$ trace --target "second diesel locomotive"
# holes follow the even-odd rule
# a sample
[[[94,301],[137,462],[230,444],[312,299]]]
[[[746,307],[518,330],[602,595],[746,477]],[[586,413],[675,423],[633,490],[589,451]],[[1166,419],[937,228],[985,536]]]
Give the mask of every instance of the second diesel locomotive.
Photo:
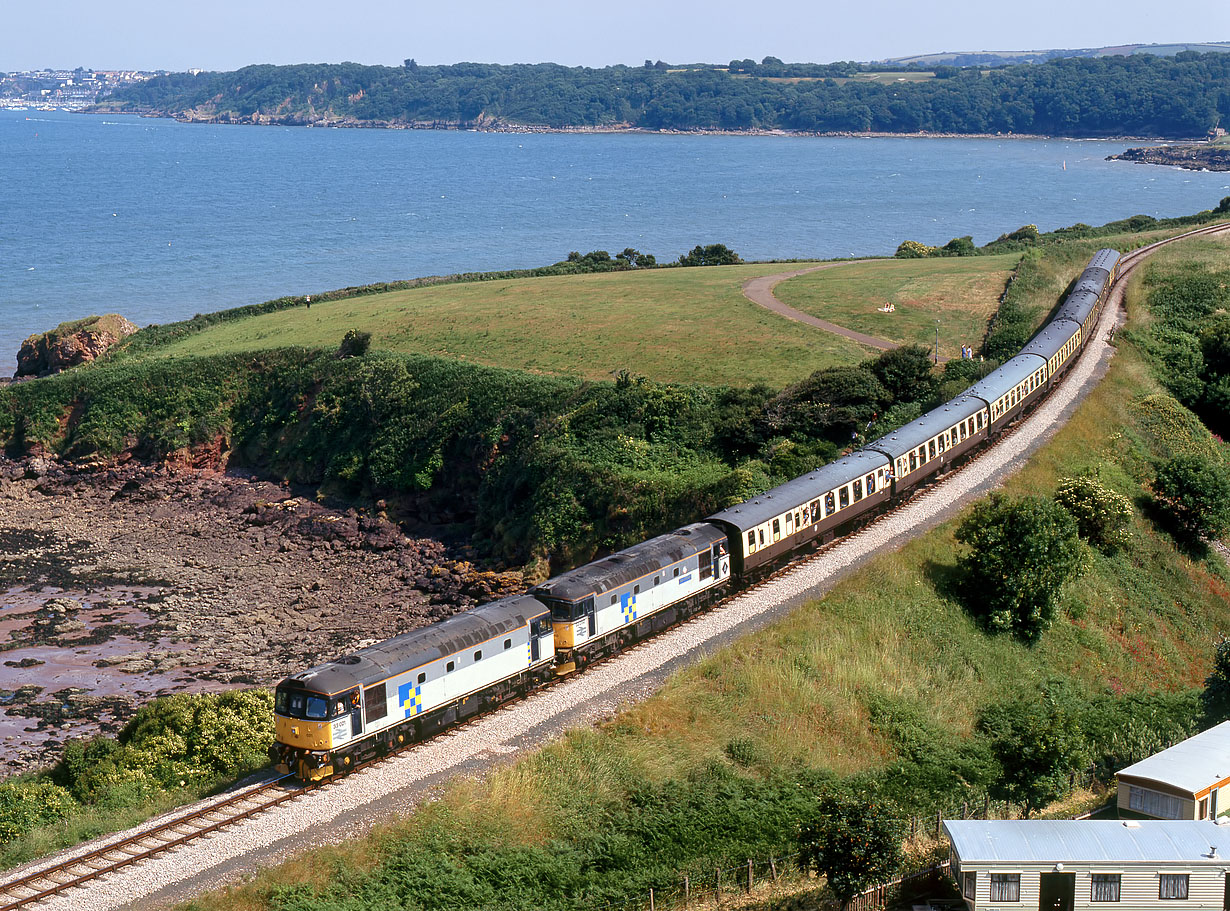
[[[1021,352],[949,402],[840,459],[695,523],[620,551],[546,581],[527,594],[496,601],[295,674],[278,685],[275,698],[275,742],[270,752],[276,766],[305,780],[322,779],[542,686],[550,677],[575,671],[706,607],[735,585],[763,575],[802,549],[833,540],[873,518],[995,436],[1050,390],[1087,344],[1106,301],[1121,256],[1105,248],[1095,254],[1054,315]]]

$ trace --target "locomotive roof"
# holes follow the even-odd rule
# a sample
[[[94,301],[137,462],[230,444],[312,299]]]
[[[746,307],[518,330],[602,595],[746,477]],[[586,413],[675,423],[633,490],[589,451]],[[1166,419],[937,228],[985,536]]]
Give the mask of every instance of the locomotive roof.
[[[1021,354],[1035,354],[1041,356],[1049,362],[1050,358],[1059,352],[1076,334],[1080,329],[1080,324],[1073,320],[1058,317],[1049,323],[1022,349]]]
[[[1056,314],[1055,319],[1066,319],[1083,324],[1098,303],[1099,295],[1097,291],[1092,289],[1075,290],[1067,297]]]
[[[785,483],[738,505],[727,508],[709,517],[713,521],[725,523],[743,532],[816,499],[827,493],[888,464],[888,458],[880,452],[861,450]]]
[[[1040,356],[1032,353],[1016,356],[967,389],[965,394],[979,397],[989,405],[1005,395],[1045,363]]]
[[[914,421],[867,445],[867,449],[881,452],[895,459],[906,454],[959,422],[986,410],[986,403],[964,392],[961,396],[931,411]]]
[[[531,620],[548,612],[548,608],[530,595],[518,595],[493,602],[453,616],[445,620],[361,649],[292,676],[285,683],[299,682],[305,689],[331,694],[348,690],[360,684],[368,685],[430,662],[466,651],[488,640],[528,625]]]
[[[706,522],[692,524],[625,549],[550,579],[533,589],[534,594],[566,601],[576,601],[597,594],[602,594],[711,548],[713,544],[725,541],[726,535],[722,530]]]

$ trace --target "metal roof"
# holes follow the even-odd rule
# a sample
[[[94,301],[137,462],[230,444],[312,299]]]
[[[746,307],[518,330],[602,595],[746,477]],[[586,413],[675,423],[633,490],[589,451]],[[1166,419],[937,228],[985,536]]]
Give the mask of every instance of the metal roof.
[[[1116,864],[1170,862],[1230,866],[1230,830],[1208,820],[1144,820],[1137,822],[1108,820],[951,820],[944,823],[945,830],[963,865],[976,864],[1012,865],[1016,864],[1097,863]],[[1217,848],[1218,857],[1208,856],[1212,847]]]
[[[1108,248],[1104,248],[1097,251],[1090,261],[1089,268],[1100,268],[1108,271],[1112,270],[1120,258],[1120,253],[1114,249]]]
[[[980,399],[963,393],[961,396],[929,412],[918,419],[867,445],[866,449],[885,453],[894,459],[904,455],[959,422],[986,410],[987,405]]]
[[[1222,723],[1121,770],[1118,775],[1140,778],[1171,785],[1184,791],[1194,794],[1230,777],[1230,721]]]
[[[442,658],[462,652],[505,633],[527,626],[531,619],[548,612],[547,607],[529,595],[519,595],[493,602],[453,616],[441,622],[405,633],[294,675],[285,682],[296,681],[308,690],[329,694],[343,692],[360,684],[368,685]]]
[[[882,453],[860,450],[802,476],[787,482],[745,502],[721,511],[709,517],[710,521],[724,522],[736,527],[742,532],[755,527],[794,508],[810,502],[847,483],[888,465],[889,461]]]
[[[1058,317],[1049,323],[1022,349],[1021,354],[1037,354],[1048,361],[1064,347],[1077,333],[1081,328],[1080,324],[1065,317]]]
[[[1100,296],[1109,281],[1109,270],[1091,267],[1084,270],[1072,286],[1072,293],[1091,291]]]
[[[1055,315],[1055,319],[1068,319],[1082,324],[1097,305],[1099,297],[1098,291],[1091,289],[1078,289],[1069,294]]]
[[[726,541],[726,533],[720,529],[707,523],[694,523],[669,533],[651,539],[552,578],[533,589],[533,593],[568,601],[576,601],[595,594],[602,594],[711,548],[713,544]]]
[[[965,394],[975,396],[985,401],[989,405],[1005,395],[1042,366],[1045,362],[1040,356],[1033,354],[1020,354],[1010,360],[967,389]]]

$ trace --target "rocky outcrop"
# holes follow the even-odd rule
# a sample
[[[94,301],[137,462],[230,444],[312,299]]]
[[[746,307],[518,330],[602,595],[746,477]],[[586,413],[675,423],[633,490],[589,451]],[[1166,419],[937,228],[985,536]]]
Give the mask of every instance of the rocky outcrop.
[[[16,377],[29,377],[44,376],[94,360],[122,340],[137,331],[137,326],[118,314],[108,314],[62,324],[52,331],[27,338],[18,353]]]
[[[1106,160],[1121,160],[1177,167],[1194,170],[1225,171],[1230,169],[1230,146],[1186,145],[1147,147],[1127,149],[1121,154],[1108,156]]]

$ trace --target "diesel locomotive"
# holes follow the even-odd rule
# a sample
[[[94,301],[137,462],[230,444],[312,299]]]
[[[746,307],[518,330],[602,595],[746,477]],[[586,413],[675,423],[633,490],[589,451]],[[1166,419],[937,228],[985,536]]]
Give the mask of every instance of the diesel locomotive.
[[[490,603],[290,676],[276,687],[273,763],[305,780],[317,780],[347,771],[358,763],[430,735],[478,713],[536,689],[555,676],[574,672],[705,608],[735,587],[764,575],[799,552],[843,536],[907,497],[918,485],[944,471],[1001,432],[1054,386],[1088,343],[1113,283],[1120,255],[1105,248],[1095,254],[1054,315],[1021,352],[945,404],[840,459],[695,523],[614,553],[546,581],[528,593]]]

